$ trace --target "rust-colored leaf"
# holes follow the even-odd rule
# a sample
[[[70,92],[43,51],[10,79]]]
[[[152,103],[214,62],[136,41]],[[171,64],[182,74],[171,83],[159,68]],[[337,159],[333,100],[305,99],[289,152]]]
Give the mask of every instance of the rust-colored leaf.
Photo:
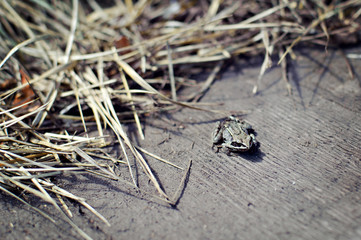
[[[130,46],[130,44],[129,39],[125,36],[121,36],[116,40],[114,41],[114,45],[117,49],[126,47]],[[125,54],[131,52],[128,50],[124,50],[126,51],[122,51],[118,53],[120,55]]]
[[[21,89],[18,93],[17,92],[13,101],[13,106],[18,106],[22,104],[26,103],[34,99],[35,98],[35,94],[29,83],[30,78],[23,70],[19,70],[21,75],[21,83],[24,84],[22,85],[27,84],[26,86]],[[24,106],[22,107],[27,107],[25,106]]]
[[[11,79],[7,79],[2,83],[0,85],[0,90],[7,90],[12,88],[16,86],[16,80],[13,78],[9,78]]]

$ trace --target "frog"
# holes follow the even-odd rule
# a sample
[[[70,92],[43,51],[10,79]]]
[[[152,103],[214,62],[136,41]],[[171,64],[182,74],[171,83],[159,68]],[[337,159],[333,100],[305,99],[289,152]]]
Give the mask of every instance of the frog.
[[[250,124],[243,120],[242,121],[238,118],[233,116],[228,116],[225,120],[221,122],[217,122],[217,126],[212,133],[212,140],[213,144],[212,148],[216,145],[216,153],[221,149],[229,155],[232,153],[238,153],[252,151],[257,147],[258,143],[255,137],[253,128]]]

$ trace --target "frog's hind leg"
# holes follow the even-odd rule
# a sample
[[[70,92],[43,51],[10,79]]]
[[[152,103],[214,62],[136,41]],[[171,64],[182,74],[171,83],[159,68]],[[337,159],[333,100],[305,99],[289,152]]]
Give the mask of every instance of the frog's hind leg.
[[[252,143],[252,145],[254,148],[258,148],[259,147],[259,143],[256,139],[254,134],[250,134],[251,139]]]

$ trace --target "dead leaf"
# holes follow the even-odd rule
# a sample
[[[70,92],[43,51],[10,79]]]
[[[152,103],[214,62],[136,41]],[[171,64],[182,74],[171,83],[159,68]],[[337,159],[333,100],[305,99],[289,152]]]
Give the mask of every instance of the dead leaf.
[[[13,106],[15,107],[28,102],[34,99],[35,98],[35,94],[29,83],[30,78],[21,68],[20,70],[21,78],[21,82],[23,85],[27,84],[26,86],[21,89],[17,94],[16,92],[15,98],[13,101]],[[25,105],[21,108],[26,108],[27,106]]]

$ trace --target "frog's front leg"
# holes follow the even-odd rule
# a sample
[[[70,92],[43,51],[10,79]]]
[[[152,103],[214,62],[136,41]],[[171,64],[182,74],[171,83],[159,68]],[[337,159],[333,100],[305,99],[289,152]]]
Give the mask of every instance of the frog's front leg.
[[[217,153],[221,150],[219,149],[222,149],[222,146],[218,145],[213,143],[212,148],[212,150],[216,153]],[[214,148],[215,146],[215,150]]]
[[[222,133],[222,126],[221,122],[217,122],[217,125],[215,129],[212,133],[212,139],[213,145],[214,145],[221,142],[223,138]]]

